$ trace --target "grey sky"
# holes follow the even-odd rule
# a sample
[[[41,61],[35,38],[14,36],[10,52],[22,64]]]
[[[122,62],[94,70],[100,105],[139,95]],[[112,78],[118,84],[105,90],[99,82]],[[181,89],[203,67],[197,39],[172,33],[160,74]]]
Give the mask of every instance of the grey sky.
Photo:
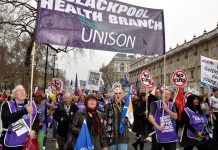
[[[131,4],[151,8],[164,9],[165,27],[166,51],[168,51],[170,47],[175,48],[178,42],[179,45],[184,43],[184,40],[188,41],[192,40],[194,35],[199,36],[203,34],[204,30],[209,31],[215,29],[218,21],[218,10],[217,8],[218,4],[218,0],[207,0],[209,1],[201,0],[179,0],[181,1],[175,0],[118,0],[120,1]],[[86,50],[86,57],[80,58],[75,62],[71,59],[69,57],[64,60],[59,61],[58,66],[60,68],[66,69],[67,78],[75,80],[75,77],[76,71],[79,79],[86,80],[89,70],[99,70],[103,63],[107,64],[116,53],[104,51],[100,51],[92,50],[92,54],[90,57],[90,50]]]

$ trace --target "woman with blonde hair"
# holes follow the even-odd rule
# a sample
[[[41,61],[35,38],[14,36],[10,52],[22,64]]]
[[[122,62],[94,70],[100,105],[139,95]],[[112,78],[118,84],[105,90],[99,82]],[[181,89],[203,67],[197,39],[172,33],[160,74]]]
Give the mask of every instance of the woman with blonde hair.
[[[128,122],[127,118],[124,122],[124,126],[125,130],[123,134],[122,135],[119,131],[119,125],[123,108],[124,104],[123,99],[124,96],[123,91],[121,88],[115,88],[113,91],[112,95],[113,99],[111,103],[109,103],[106,105],[105,114],[106,125],[107,131],[106,129],[107,135],[106,133],[107,138],[107,142],[109,146],[109,150],[127,150],[129,138],[128,135]]]

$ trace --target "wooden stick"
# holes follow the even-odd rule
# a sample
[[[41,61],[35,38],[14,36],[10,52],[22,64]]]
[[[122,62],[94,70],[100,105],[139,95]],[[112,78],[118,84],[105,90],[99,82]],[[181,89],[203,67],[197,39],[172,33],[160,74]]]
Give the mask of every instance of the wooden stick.
[[[146,112],[148,113],[148,90],[146,87]],[[147,114],[146,113],[146,118],[148,118],[148,114]]]
[[[162,102],[165,103],[165,96],[166,82],[166,53],[164,56],[164,89],[163,93]],[[164,108],[162,111],[162,125],[164,125]],[[161,76],[161,78],[162,78],[162,77]]]
[[[30,105],[32,108],[32,101],[33,87],[33,79],[34,71],[35,57],[35,42],[33,42],[32,52],[31,56],[32,54],[32,64],[31,68],[32,66],[31,71],[31,80],[30,95]],[[32,113],[30,116],[30,130],[32,130]]]
[[[181,133],[180,142],[181,144],[182,141],[184,130],[185,125],[183,125],[183,128]]]

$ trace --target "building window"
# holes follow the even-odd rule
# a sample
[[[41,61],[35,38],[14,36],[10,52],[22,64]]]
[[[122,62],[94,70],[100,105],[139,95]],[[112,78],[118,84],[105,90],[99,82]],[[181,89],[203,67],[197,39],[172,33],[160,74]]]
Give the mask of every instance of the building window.
[[[120,71],[123,72],[124,72],[124,63],[120,63]]]
[[[211,57],[216,57],[218,52],[217,53],[217,49],[218,48],[215,47],[211,48]]]
[[[202,49],[201,54],[203,56],[207,57],[208,55],[208,49]]]
[[[189,65],[195,64],[194,63],[194,59],[196,57],[192,54],[190,54],[189,57]]]
[[[194,69],[193,69],[191,70],[190,71],[190,79],[194,79]]]

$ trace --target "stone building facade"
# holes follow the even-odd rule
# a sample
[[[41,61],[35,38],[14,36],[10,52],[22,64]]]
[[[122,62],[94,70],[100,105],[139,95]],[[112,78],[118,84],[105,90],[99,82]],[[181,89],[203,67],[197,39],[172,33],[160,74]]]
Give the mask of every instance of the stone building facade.
[[[113,83],[118,82],[122,84],[124,81],[125,74],[129,79],[128,71],[129,73],[130,69],[130,64],[134,62],[136,59],[137,58],[133,55],[129,55],[120,53],[117,53],[112,59],[109,64],[105,65],[103,64],[101,68],[100,67],[100,72],[102,72],[102,79],[104,80],[104,84],[108,87],[106,87],[107,91],[110,91]]]
[[[209,57],[210,58],[218,60],[218,25],[215,29],[209,32],[204,31],[203,35],[196,37],[194,36],[192,40],[188,42],[184,41],[185,42],[181,45],[177,45],[177,47],[166,52],[165,57],[166,57],[165,80],[167,86],[174,87],[172,83],[172,76],[173,74],[176,70],[180,69],[184,70],[187,74],[189,79],[185,87],[185,90],[187,90],[187,86],[192,87],[197,89],[200,90],[200,86],[199,86],[201,70],[200,62],[201,56]],[[153,76],[155,85],[164,84],[164,55],[156,57],[155,57],[148,61],[142,64],[141,61],[134,62],[134,63],[130,65],[130,72],[129,70],[130,77],[130,81],[134,87],[136,84],[136,80],[138,79],[140,75],[143,70],[147,70],[151,72],[152,76]]]

